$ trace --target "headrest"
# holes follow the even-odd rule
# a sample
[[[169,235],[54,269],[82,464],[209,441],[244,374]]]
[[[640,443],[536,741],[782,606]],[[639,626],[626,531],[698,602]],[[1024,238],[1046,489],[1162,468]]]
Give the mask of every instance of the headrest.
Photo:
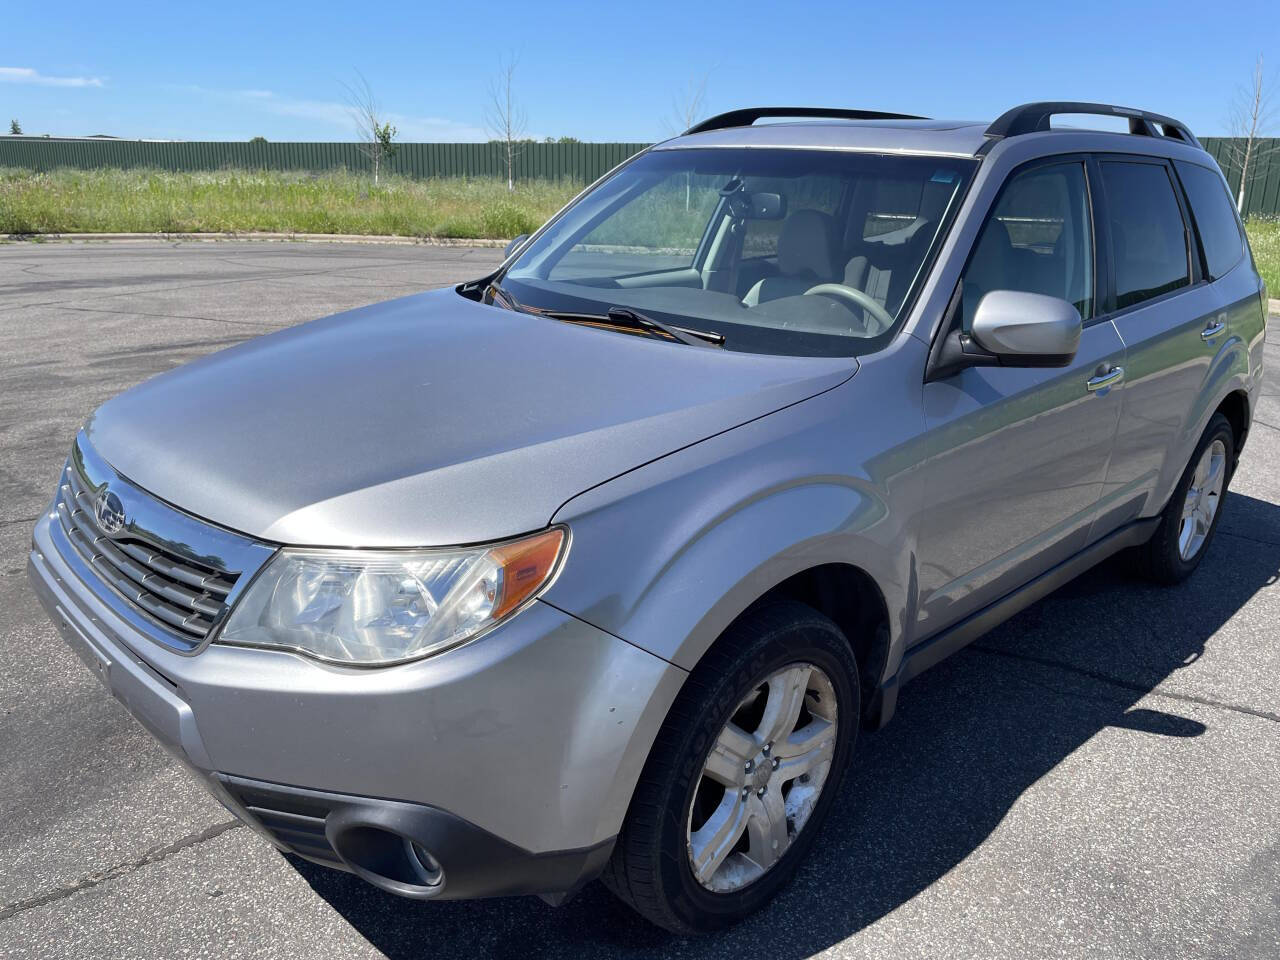
[[[778,262],[781,273],[792,276],[807,273],[822,279],[831,279],[835,274],[835,261],[833,245],[833,220],[829,215],[813,209],[804,209],[793,212],[783,223],[778,240]]]

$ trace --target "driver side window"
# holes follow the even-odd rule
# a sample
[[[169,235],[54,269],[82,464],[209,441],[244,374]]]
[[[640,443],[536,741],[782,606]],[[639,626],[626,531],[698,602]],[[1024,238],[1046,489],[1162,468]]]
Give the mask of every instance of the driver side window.
[[[1013,176],[1004,186],[994,209],[983,226],[962,278],[962,327],[971,330],[972,317],[983,295],[994,290],[1012,290],[1050,295],[1073,303],[1085,321],[1092,317],[1094,296],[1094,259],[1088,194],[1083,163],[1073,161],[1033,167]]]

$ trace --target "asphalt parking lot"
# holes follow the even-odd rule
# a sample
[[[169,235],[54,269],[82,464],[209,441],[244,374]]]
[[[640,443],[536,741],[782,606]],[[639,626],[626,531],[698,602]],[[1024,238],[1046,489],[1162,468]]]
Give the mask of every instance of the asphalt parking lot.
[[[478,276],[499,257],[494,249],[229,243],[0,244],[0,947],[5,957],[410,957],[427,956],[776,957],[1056,957],[1195,958],[1280,956],[1280,355],[1274,319],[1267,351],[1267,388],[1215,542],[1197,575],[1177,589],[1156,589],[1133,579],[1122,557],[1092,571],[905,688],[894,724],[864,740],[831,824],[797,881],[764,914],[720,937],[682,942],[642,923],[596,885],[559,910],[534,899],[432,904],[390,898],[350,876],[288,861],[228,816],[129,716],[60,642],[25,582],[31,524],[46,505],[77,427],[101,401],[152,374],[261,333],[354,306]]]

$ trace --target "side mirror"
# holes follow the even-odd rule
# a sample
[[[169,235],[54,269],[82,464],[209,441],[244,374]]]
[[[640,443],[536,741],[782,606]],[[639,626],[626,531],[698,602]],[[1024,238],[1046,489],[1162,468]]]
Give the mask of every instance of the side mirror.
[[[1075,355],[1082,334],[1082,320],[1076,308],[1063,299],[1034,293],[1006,290],[988,292],[979,302],[971,324],[971,336],[978,346],[995,356],[1004,366],[1066,366]]]
[[[510,241],[505,248],[504,253],[504,260],[510,257],[528,238],[528,234],[521,234]]]
[[[976,308],[969,333],[954,328],[934,344],[928,363],[926,381],[943,380],[971,366],[1060,367],[1068,365],[1075,355],[1082,332],[1082,320],[1075,306],[1060,298],[1018,291],[998,290],[983,295]],[[960,291],[958,287],[948,311],[948,317],[960,302]]]

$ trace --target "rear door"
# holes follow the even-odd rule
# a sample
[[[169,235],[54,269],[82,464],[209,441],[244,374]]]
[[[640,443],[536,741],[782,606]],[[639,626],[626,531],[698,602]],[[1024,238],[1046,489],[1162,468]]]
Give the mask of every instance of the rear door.
[[[928,462],[927,494],[918,534],[920,605],[919,637],[935,633],[1005,595],[1083,548],[1095,514],[1118,422],[1123,382],[1124,346],[1111,322],[1095,316],[1095,259],[1089,184],[1085,158],[1054,158],[1021,168],[1009,178],[982,228],[961,279],[961,323],[966,329],[980,298],[994,289],[1020,290],[1057,296],[1075,304],[1086,324],[1076,357],[1066,368],[972,367],[923,387],[929,445],[936,451]]]
[[[1096,160],[1100,226],[1113,280],[1103,308],[1126,345],[1125,386],[1117,439],[1092,536],[1096,539],[1142,513],[1149,515],[1163,505],[1148,502],[1163,495],[1162,473],[1183,468],[1168,457],[1190,425],[1193,405],[1207,374],[1210,360],[1222,339],[1217,298],[1206,279],[1180,186],[1170,163],[1164,159],[1109,155]]]

